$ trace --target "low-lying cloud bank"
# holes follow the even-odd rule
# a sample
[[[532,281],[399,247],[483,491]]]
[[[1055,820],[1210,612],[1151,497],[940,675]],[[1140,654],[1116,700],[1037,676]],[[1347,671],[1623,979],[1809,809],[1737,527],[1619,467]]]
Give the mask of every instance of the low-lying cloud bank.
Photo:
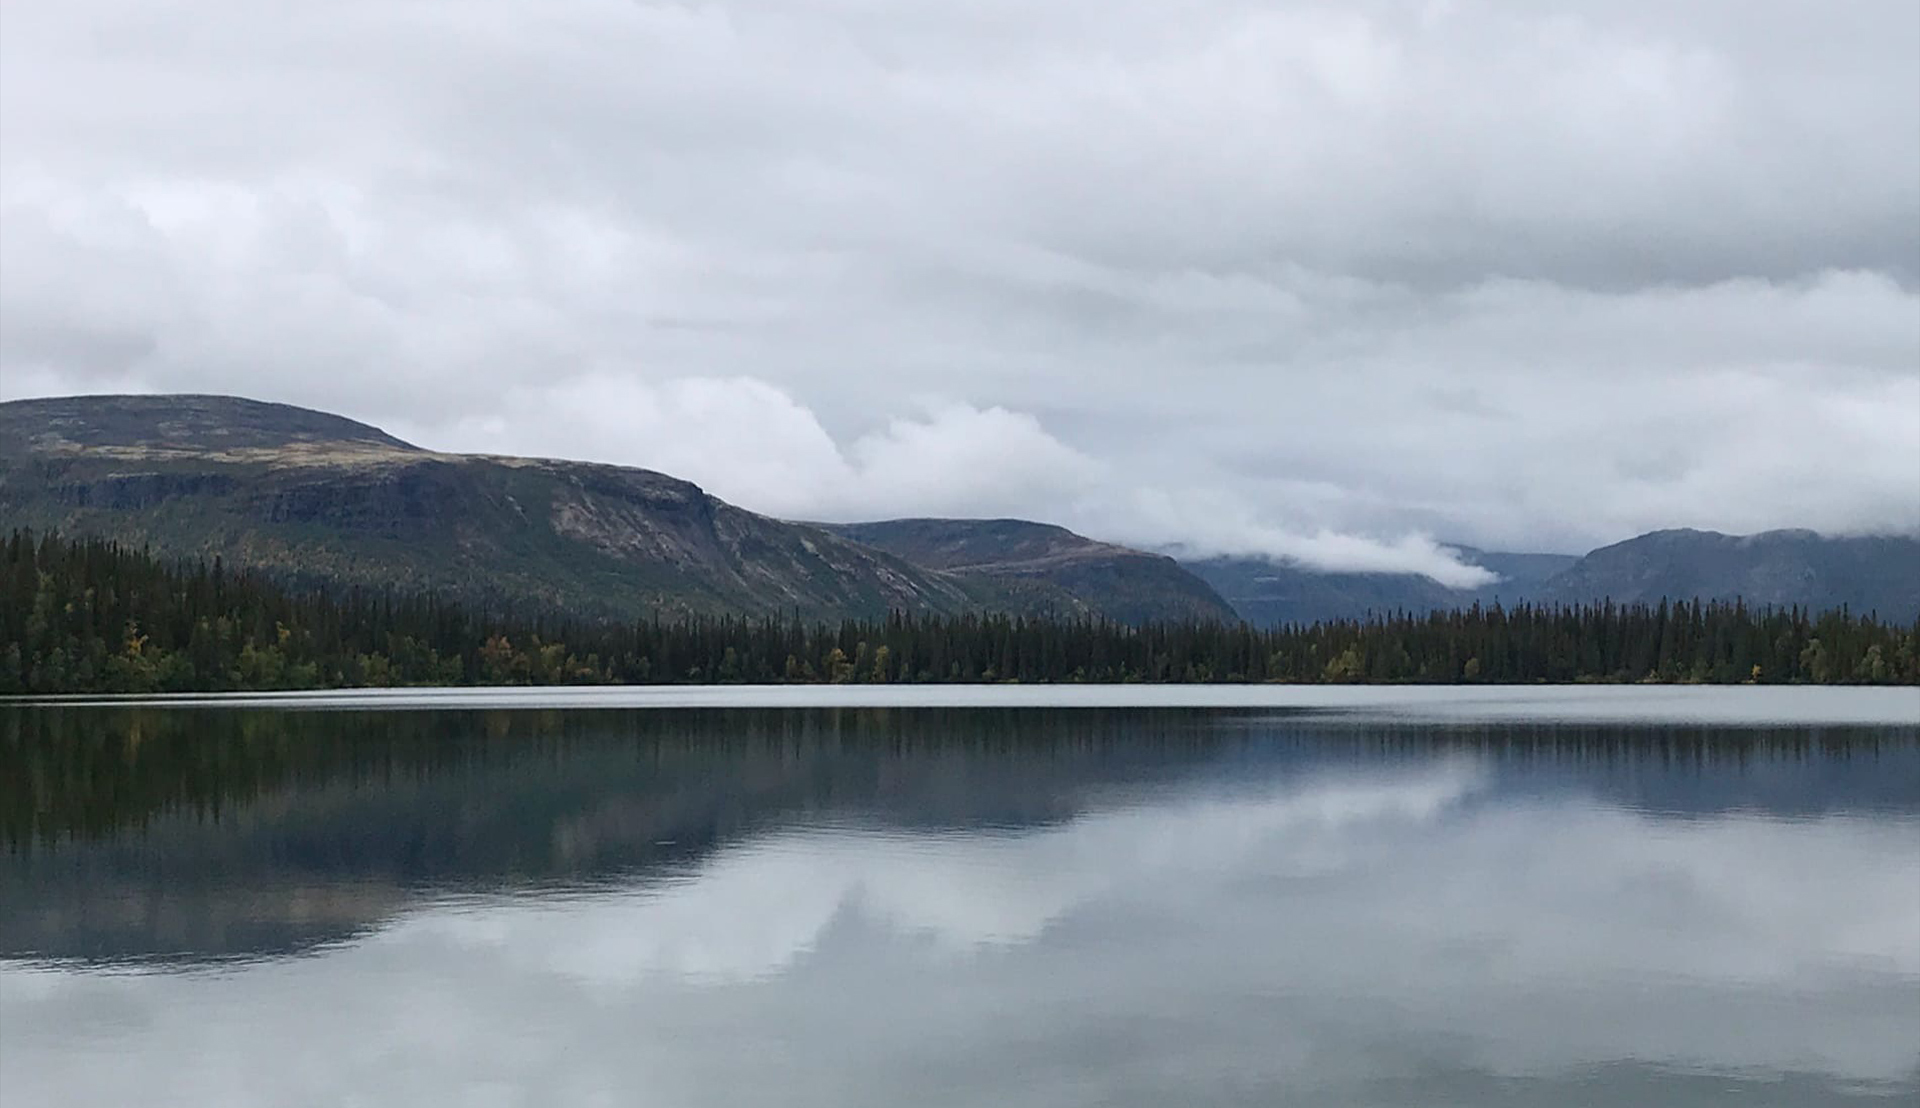
[[[655,387],[608,375],[510,395],[503,402],[514,418],[468,419],[444,428],[389,428],[433,446],[467,452],[528,453],[631,463],[689,479],[730,502],[783,518],[844,522],[905,516],[1022,517],[1061,523],[1098,537],[1193,556],[1261,557],[1317,570],[1423,574],[1454,588],[1489,584],[1496,575],[1460,561],[1457,553],[1418,533],[1383,539],[1319,529],[1297,531],[1257,519],[1253,507],[1228,491],[1131,484],[1132,474],[1060,442],[1032,414],[932,400],[841,446],[813,411],[774,385],[752,378],[670,380]],[[552,438],[539,434],[541,428],[564,429]]]

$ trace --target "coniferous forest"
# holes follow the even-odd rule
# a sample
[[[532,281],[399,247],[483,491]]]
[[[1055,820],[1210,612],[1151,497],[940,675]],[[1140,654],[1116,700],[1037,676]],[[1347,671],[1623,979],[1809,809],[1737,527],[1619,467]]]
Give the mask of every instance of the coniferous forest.
[[[1920,684],[1920,624],[1894,625],[1847,611],[1754,610],[1740,604],[1678,600],[1651,606],[1491,607],[1261,629],[1242,624],[1186,623],[1132,627],[1103,621],[1034,619],[989,614],[948,617],[897,614],[884,620],[810,624],[779,616],[619,623],[467,608],[424,595],[296,590],[264,576],[209,564],[178,565],[116,544],[15,531],[0,556],[0,693],[169,692],[423,685],[712,683],[1164,682],[1427,683],[1630,682]]]

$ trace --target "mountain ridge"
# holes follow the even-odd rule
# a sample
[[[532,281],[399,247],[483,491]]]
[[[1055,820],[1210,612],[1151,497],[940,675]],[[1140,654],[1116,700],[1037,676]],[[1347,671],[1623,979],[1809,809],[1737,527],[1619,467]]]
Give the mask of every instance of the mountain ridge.
[[[1574,603],[1604,598],[1622,602],[1658,600],[1669,596],[1743,601],[1754,606],[1800,606],[1821,610],[1845,607],[1903,622],[1920,616],[1920,538],[1903,535],[1825,535],[1803,528],[1778,529],[1741,535],[1691,528],[1658,530],[1598,548],[1546,582],[1536,598],[1545,602]]]
[[[849,612],[958,611],[975,602],[963,584],[821,532],[746,512],[664,473],[596,464],[432,452],[343,417],[240,398],[191,397],[176,410],[166,397],[88,397],[0,404],[0,504],[9,520],[47,530],[125,539],[181,556],[218,556],[303,581],[443,590],[460,598],[563,608],[627,617],[657,612],[673,616],[780,610],[820,618]]]
[[[445,590],[458,597],[619,616],[784,613],[810,618],[983,611],[1119,620],[1244,620],[1262,626],[1481,604],[1627,602],[1671,598],[1741,599],[1756,605],[1850,608],[1899,621],[1920,615],[1920,540],[1910,536],[1826,536],[1801,528],[1736,535],[1685,527],[1648,532],[1579,556],[1456,548],[1463,560],[1501,575],[1491,586],[1461,591],[1413,574],[1327,573],[1258,558],[1183,559],[1081,536],[1055,524],[1025,520],[915,518],[852,523],[786,522],[730,505],[681,478],[643,469],[569,460],[437,452],[343,416],[264,401],[194,394],[61,397],[0,403],[0,510],[11,525],[145,543],[173,556],[219,556],[299,581]]]
[[[1119,617],[1056,581],[933,570],[813,525],[773,519],[729,504],[684,480],[650,470],[568,460],[442,453],[415,446],[370,425],[322,412],[236,397],[73,396],[0,403],[0,516],[15,526],[126,540],[178,557],[219,557],[299,582],[442,590],[457,598],[621,617],[780,613],[815,620],[898,612],[948,614],[982,610]],[[1135,618],[1181,618],[1183,610],[1131,612]]]
[[[951,519],[919,517],[858,523],[820,525],[837,534],[896,555],[912,563],[1009,590],[1031,590],[1037,602],[1051,604],[1058,615],[1103,614],[1127,623],[1145,622],[1149,617],[1232,621],[1236,610],[1211,586],[1170,557],[1084,537],[1059,525],[1016,519]]]

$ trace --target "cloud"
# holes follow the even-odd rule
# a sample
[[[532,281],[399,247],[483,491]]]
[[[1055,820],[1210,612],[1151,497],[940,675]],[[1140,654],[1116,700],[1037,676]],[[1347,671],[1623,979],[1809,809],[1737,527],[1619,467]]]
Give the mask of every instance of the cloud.
[[[918,415],[895,417],[843,448],[829,435],[814,412],[769,383],[751,378],[680,378],[653,385],[605,374],[521,393],[508,399],[515,418],[472,418],[432,435],[402,426],[398,430],[452,449],[588,459],[642,466],[685,478],[730,501],[781,517],[842,521],[905,514],[995,515],[1044,513],[1077,495],[1099,477],[1096,463],[1051,436],[1028,414],[951,402],[926,403]]]
[[[1046,518],[1083,528],[1098,537],[1194,554],[1263,557],[1316,569],[1425,574],[1454,587],[1473,587],[1496,579],[1423,535],[1408,535],[1386,541],[1322,529],[1302,534],[1257,520],[1250,505],[1225,492],[1137,485],[1053,436],[1029,413],[927,400],[918,415],[894,418],[841,447],[813,411],[770,383],[751,378],[682,378],[651,386],[612,374],[522,391],[505,402],[513,417],[468,418],[451,427],[417,430],[403,423],[387,428],[407,439],[465,452],[560,456],[641,466],[684,477],[726,500],[784,518],[841,521],[912,515]]]
[[[965,956],[978,948],[1032,943],[1057,921],[1149,874],[1195,868],[1228,875],[1280,839],[1342,834],[1353,825],[1434,819],[1486,784],[1475,768],[1461,763],[1413,780],[1330,780],[1293,792],[1173,806],[1158,820],[1141,820],[1137,813],[1106,813],[1036,834],[908,840],[877,831],[803,831],[773,836],[717,856],[693,880],[666,891],[607,897],[552,910],[533,904],[488,914],[484,921],[436,913],[400,921],[377,940],[400,946],[449,944],[597,986],[625,989],[662,977],[692,978],[709,985],[765,979],[790,970],[819,946],[828,930],[851,913]],[[1307,874],[1339,866],[1331,856],[1314,856],[1287,863]],[[1124,874],[1075,862],[1094,856],[1126,861]]]
[[[867,516],[993,510],[1106,528],[1109,536],[1237,544],[1329,568],[1413,567],[1459,576],[1432,541],[1576,551],[1659,526],[1920,530],[1920,101],[1912,84],[1920,18],[1904,0],[1863,0],[1813,22],[1800,3],[1330,3],[1235,0],[873,5],[736,0],[704,5],[350,0],[311,11],[219,1],[160,13],[129,0],[79,0],[9,12],[0,45],[0,396],[119,389],[231,392],[337,410],[448,447],[491,441],[680,470],[759,511]],[[604,409],[641,412],[655,444],[595,421]],[[1218,502],[1230,523],[1151,507],[1160,498]],[[716,435],[711,455],[682,426]]]
[[[1417,532],[1386,540],[1321,529],[1301,534],[1254,519],[1243,502],[1199,491],[1176,496],[1152,489],[1141,491],[1133,500],[1133,523],[1109,516],[1109,526],[1145,544],[1166,548],[1183,557],[1216,557],[1262,558],[1318,571],[1423,575],[1452,588],[1473,588],[1497,582],[1499,575],[1463,561],[1461,553]]]

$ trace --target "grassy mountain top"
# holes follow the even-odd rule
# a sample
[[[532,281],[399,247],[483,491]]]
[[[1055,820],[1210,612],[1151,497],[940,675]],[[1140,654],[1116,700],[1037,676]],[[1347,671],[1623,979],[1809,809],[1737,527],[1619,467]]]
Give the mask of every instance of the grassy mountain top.
[[[833,532],[925,567],[951,573],[992,591],[1029,597],[1029,605],[1058,614],[1099,614],[1131,623],[1170,619],[1233,621],[1234,610],[1212,587],[1170,558],[1084,537],[1059,526],[1015,519],[950,519],[916,518],[825,526]]]
[[[142,453],[215,455],[257,451],[315,451],[325,448],[418,452],[418,448],[369,425],[327,413],[235,397],[203,395],[122,395],[33,399],[0,404],[0,443],[21,443],[32,453],[51,454],[104,449],[132,457]]]
[[[1119,557],[1158,557],[1125,547],[1090,539],[1056,525],[1016,519],[966,519],[912,518],[826,526],[854,540],[885,548],[930,568],[958,570],[1052,566],[1063,562]]]

